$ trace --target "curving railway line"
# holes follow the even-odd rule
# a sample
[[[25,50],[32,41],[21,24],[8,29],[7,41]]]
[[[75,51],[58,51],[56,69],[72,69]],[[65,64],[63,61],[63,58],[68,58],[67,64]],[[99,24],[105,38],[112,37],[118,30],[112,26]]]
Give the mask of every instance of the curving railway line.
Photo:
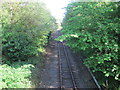
[[[95,89],[94,90],[98,89],[96,90],[101,90],[100,86],[99,85],[95,79],[95,78],[92,74],[88,68],[88,72],[89,72],[91,76],[88,77],[91,79],[87,79],[87,77],[85,80],[85,77],[80,76],[78,72],[75,68],[74,64],[71,57],[69,53],[68,47],[64,45],[66,44],[63,42],[57,42],[58,56],[58,58],[59,62],[58,60],[59,68],[59,87],[60,89],[69,88],[76,90],[80,89],[81,88],[90,88],[91,90]],[[60,33],[59,31],[58,34]],[[81,71],[80,73],[82,73]]]

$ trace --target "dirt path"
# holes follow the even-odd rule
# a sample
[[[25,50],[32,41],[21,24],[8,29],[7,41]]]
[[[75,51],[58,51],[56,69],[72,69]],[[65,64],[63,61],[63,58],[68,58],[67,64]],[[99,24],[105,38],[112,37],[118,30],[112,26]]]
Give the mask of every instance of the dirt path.
[[[41,75],[42,82],[40,84],[39,88],[57,88],[59,86],[58,83],[59,85],[58,81],[59,83],[58,71],[59,71],[58,67],[58,63],[57,48],[57,41],[53,40],[57,37],[56,34],[58,32],[54,33],[53,33],[49,44],[47,50],[47,59],[46,57],[47,61],[46,59],[44,70],[43,68]]]

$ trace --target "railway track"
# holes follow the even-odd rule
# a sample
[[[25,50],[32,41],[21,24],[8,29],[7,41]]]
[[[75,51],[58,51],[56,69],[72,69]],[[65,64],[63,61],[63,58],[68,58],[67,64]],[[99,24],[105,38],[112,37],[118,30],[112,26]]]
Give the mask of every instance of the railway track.
[[[57,45],[58,52],[58,56],[59,64],[58,62],[59,66],[59,87],[60,89],[69,88],[76,90],[77,90],[82,87],[82,88],[86,88],[84,87],[88,88],[88,87],[90,88],[92,87],[94,89],[101,90],[101,89],[96,80],[95,79],[95,78],[92,74],[91,77],[92,77],[90,81],[88,80],[87,82],[91,83],[91,80],[93,84],[94,83],[93,87],[89,85],[87,87],[86,83],[85,79],[83,79],[83,81],[80,79],[79,78],[78,74],[77,76],[74,70],[73,69],[72,63],[73,64],[70,57],[68,53],[68,49],[64,44],[64,42],[58,42]],[[90,70],[87,71],[91,74]]]
[[[60,88],[62,89],[63,88],[67,88],[65,87],[70,88],[75,88],[73,89],[77,90],[77,86],[75,80],[75,78],[72,71],[71,64],[69,60],[69,57],[67,53],[66,48],[63,42],[58,42],[58,51],[59,65],[59,78],[60,82],[59,80],[60,84]],[[68,80],[69,81],[69,85],[65,86],[67,85],[63,85],[67,83],[66,81]],[[62,60],[66,60],[66,61],[62,63]],[[69,78],[65,78],[65,74],[66,76]],[[66,69],[67,67],[67,70],[64,71],[64,69]]]

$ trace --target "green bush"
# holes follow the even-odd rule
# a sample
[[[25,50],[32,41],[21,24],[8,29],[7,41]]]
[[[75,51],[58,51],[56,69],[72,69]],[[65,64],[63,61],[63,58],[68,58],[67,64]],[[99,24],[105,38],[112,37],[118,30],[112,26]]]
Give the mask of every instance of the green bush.
[[[6,59],[4,60],[3,58],[3,63],[10,63],[16,61],[23,61],[29,59],[27,58],[38,54],[38,52],[42,52],[44,47],[45,47],[48,41],[48,36],[49,32],[57,28],[56,27],[55,21],[56,22],[54,18],[50,13],[48,9],[46,8],[45,4],[40,2],[40,3],[21,2],[15,2],[13,3],[5,2],[0,5],[4,8],[0,8],[1,14],[2,33],[3,33],[2,38],[2,47],[3,55]],[[23,4],[22,6],[20,5]],[[13,9],[10,9],[11,8]]]
[[[0,86],[1,90],[3,88],[31,88],[32,86],[32,82],[30,81],[31,75],[31,69],[35,67],[31,64],[21,64],[23,63],[19,64],[21,63],[16,63],[14,66],[14,64],[10,66],[9,66],[6,64],[0,66],[0,75],[1,81],[0,82]]]
[[[60,39],[61,41],[66,40],[68,45],[75,50],[83,52],[85,54],[86,58],[84,61],[86,66],[90,67],[95,73],[95,71],[99,71],[103,73],[107,77],[114,77],[114,79],[119,81],[120,80],[119,76],[120,72],[118,53],[118,49],[119,49],[118,45],[119,41],[118,38],[120,34],[120,27],[119,22],[120,24],[120,18],[118,18],[118,3],[116,2],[99,2],[95,3],[88,2],[90,3],[75,2],[77,3],[73,3],[69,4],[67,8],[66,7],[67,12],[65,17],[63,23],[62,22],[63,30],[62,28],[63,35],[59,37],[59,41]]]
[[[3,51],[3,55],[7,57],[8,59],[9,60],[13,60],[11,62],[17,61],[18,60],[22,60],[20,61],[24,60],[29,57],[33,55],[36,55],[37,51],[36,43],[33,42],[31,38],[31,36],[30,38],[27,34],[23,33],[19,33],[21,32],[17,33],[10,33],[5,35],[4,37],[5,37],[3,41],[3,49],[2,49]]]
[[[55,21],[56,22],[55,18],[51,15],[49,11],[46,7],[44,3],[40,2],[39,3],[35,2],[35,3],[27,1],[25,2],[21,2],[17,0],[13,0],[16,2],[6,2],[0,3],[0,42],[2,38],[2,49],[0,44],[0,54],[3,53],[2,54],[2,64],[0,67],[0,89],[3,88],[30,88],[34,87],[40,83],[40,79],[39,77],[40,71],[40,67],[36,67],[35,65],[42,66],[44,60],[43,55],[45,50],[45,46],[47,45],[49,37],[49,32],[57,28],[56,27]],[[0,56],[0,60],[1,58],[1,54]],[[2,35],[1,33],[2,31]]]

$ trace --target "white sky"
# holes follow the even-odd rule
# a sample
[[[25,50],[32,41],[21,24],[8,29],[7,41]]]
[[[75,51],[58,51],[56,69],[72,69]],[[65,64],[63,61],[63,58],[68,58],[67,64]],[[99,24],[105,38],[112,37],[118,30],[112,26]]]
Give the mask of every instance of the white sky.
[[[50,11],[51,11],[52,15],[56,17],[56,19],[62,19],[64,15],[65,11],[66,10],[62,8],[66,7],[70,0],[43,0],[43,2],[45,2]]]

